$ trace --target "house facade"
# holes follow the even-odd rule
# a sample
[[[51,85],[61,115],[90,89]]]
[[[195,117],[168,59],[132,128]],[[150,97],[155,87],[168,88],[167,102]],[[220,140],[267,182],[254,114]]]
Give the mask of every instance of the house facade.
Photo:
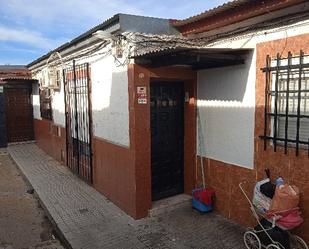
[[[69,167],[78,175],[133,217],[140,218],[147,215],[151,198],[150,194],[147,206],[142,208],[139,191],[143,191],[144,187],[137,186],[138,182],[136,174],[138,163],[136,153],[138,145],[136,141],[134,113],[136,104],[134,98],[131,64],[132,59],[129,58],[134,44],[131,40],[133,32],[175,35],[180,33],[167,20],[122,14],[118,14],[66,44],[45,55],[28,65],[34,79],[38,81],[32,96],[35,137],[38,145],[52,156]],[[104,33],[95,33],[100,30]]]
[[[28,65],[33,77],[39,82],[32,94],[35,136],[38,145],[55,158],[61,161],[122,209],[135,218],[147,217],[153,201],[181,193],[191,194],[192,189],[201,184],[201,157],[203,162],[207,185],[215,188],[217,197],[216,208],[225,216],[243,224],[253,223],[248,206],[237,185],[244,180],[248,182],[248,191],[252,191],[255,182],[264,178],[264,168],[270,168],[273,177],[282,176],[287,182],[295,184],[301,188],[304,222],[299,232],[308,242],[309,216],[307,209],[309,191],[307,181],[309,161],[308,156],[308,81],[307,76],[309,24],[308,2],[299,0],[273,0],[269,1],[234,1],[185,20],[176,21],[119,14]]]

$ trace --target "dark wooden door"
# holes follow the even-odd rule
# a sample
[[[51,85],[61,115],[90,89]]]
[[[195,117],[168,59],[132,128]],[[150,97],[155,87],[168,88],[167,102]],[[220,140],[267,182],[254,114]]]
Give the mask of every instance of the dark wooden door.
[[[33,124],[33,111],[30,96],[31,98],[31,88],[23,87],[17,88],[19,87],[12,87],[8,86],[5,90],[6,102],[6,110],[7,132],[7,136],[8,142],[18,142],[32,140],[34,139]]]
[[[181,193],[183,192],[184,179],[183,172],[183,155],[184,133],[183,129],[184,125],[183,114],[183,83],[179,82],[152,82],[151,87],[151,159],[152,181],[152,199],[156,200]]]

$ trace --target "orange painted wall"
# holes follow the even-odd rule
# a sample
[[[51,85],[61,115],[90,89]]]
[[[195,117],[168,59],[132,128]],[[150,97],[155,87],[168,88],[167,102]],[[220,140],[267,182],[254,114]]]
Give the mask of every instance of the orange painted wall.
[[[134,180],[135,182],[134,169],[134,154],[131,149],[112,144],[99,138],[94,138],[93,141],[93,186],[100,192],[127,213],[134,217],[136,216],[135,195],[135,187]]]
[[[66,133],[65,128],[54,125],[53,122],[45,119],[40,120],[36,119],[34,119],[34,125],[35,139],[39,147],[40,147],[47,153],[54,158],[60,162],[65,163],[66,140]],[[57,126],[61,130],[60,132],[60,136],[58,136]]]

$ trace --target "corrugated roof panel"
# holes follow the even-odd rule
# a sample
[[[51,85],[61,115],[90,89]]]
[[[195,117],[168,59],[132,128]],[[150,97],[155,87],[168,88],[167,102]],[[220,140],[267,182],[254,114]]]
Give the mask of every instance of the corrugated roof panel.
[[[185,25],[199,20],[204,18],[212,16],[218,14],[227,10],[235,8],[247,3],[250,3],[256,0],[233,0],[216,7],[208,10],[197,15],[193,16],[190,17],[183,20],[180,20],[172,21],[174,26],[178,27],[179,26]]]
[[[204,47],[207,45],[207,41],[203,39],[193,39],[185,37],[178,35],[158,35],[139,33],[124,33],[124,37],[125,36],[129,37],[129,39],[135,41],[134,57],[143,55],[148,54],[165,52],[170,51],[174,51],[186,49],[196,49]]]

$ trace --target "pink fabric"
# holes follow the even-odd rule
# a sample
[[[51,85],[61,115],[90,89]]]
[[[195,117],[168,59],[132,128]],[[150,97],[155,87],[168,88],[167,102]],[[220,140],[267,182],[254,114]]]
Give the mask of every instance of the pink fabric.
[[[298,207],[289,211],[278,213],[276,215],[269,213],[269,218],[273,218],[275,215],[276,219],[276,224],[284,228],[289,230],[297,227],[302,224],[304,220],[303,219],[301,216],[301,213]]]

